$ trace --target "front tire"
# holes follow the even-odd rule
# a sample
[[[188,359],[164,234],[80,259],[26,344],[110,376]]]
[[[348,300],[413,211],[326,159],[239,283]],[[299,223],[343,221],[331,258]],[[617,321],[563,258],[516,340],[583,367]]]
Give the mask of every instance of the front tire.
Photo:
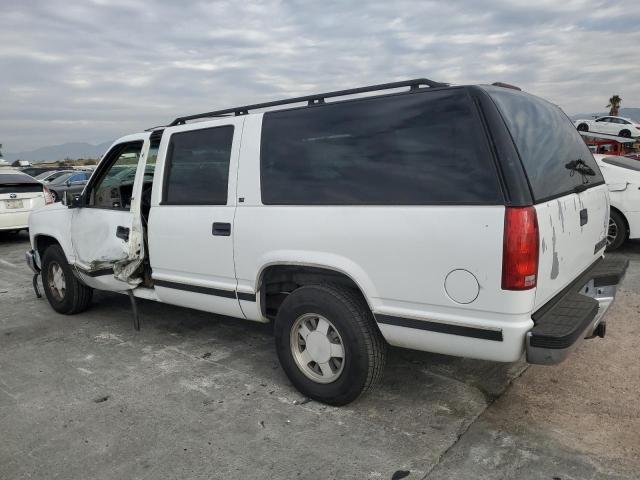
[[[348,404],[373,387],[381,377],[386,357],[386,344],[365,301],[353,290],[330,284],[301,286],[286,297],[278,311],[274,329],[277,354],[284,371],[297,389],[308,397],[321,402],[337,406]]]
[[[588,132],[589,130],[588,124],[582,123],[578,125],[577,130],[579,131]]]
[[[627,226],[624,218],[617,211],[611,210],[607,235],[607,244],[606,251],[612,251],[618,249],[623,244],[627,237]]]
[[[631,137],[631,133],[629,130],[625,129],[620,131],[618,136],[620,137],[629,138]]]
[[[59,245],[51,245],[46,250],[42,259],[42,280],[45,294],[52,308],[59,313],[71,315],[84,311],[88,306],[92,298],[93,290],[82,283],[76,278],[70,266],[62,249]]]

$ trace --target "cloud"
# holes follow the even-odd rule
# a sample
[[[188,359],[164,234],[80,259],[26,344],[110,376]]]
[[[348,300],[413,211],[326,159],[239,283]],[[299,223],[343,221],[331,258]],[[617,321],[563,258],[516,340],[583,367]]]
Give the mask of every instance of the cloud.
[[[423,76],[451,83],[485,83],[499,80],[513,83],[560,105],[569,113],[600,111],[614,92],[623,97],[623,106],[640,106],[640,13],[635,0],[607,1],[568,0],[508,1],[335,1],[196,1],[192,2],[120,0],[69,1],[57,0],[40,1],[26,0],[3,6],[3,18],[0,33],[0,141],[9,152],[69,141],[99,142],[170,121],[175,117],[201,111],[308,93]]]

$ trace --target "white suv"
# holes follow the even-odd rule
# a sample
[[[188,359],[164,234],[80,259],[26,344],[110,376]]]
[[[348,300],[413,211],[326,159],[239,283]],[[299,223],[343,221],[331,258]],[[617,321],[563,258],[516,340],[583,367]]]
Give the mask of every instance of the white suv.
[[[512,363],[526,353],[529,363],[557,364],[581,338],[604,334],[603,316],[626,269],[626,261],[603,260],[609,213],[608,192],[594,159],[568,118],[555,105],[519,91],[497,86],[455,86],[419,79],[211,112],[179,118],[165,127],[121,138],[107,152],[81,196],[39,210],[30,217],[31,248],[26,259],[42,277],[47,298],[56,311],[71,315],[88,307],[93,289],[120,291],[138,297],[259,322],[275,322],[275,345],[281,364],[295,386],[308,397],[335,405],[347,404],[372,386],[383,372],[386,345]],[[370,96],[339,99],[364,93]]]

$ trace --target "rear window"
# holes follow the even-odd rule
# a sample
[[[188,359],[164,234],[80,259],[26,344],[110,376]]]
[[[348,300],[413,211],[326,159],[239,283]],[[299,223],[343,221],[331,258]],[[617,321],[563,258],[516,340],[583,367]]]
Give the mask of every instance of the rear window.
[[[484,87],[497,105],[516,145],[530,184],[535,201],[540,202],[567,194],[574,191],[575,187],[582,185],[588,186],[602,184],[604,180],[592,154],[571,121],[560,108],[544,100],[522,92],[495,87]],[[577,171],[566,168],[575,160],[581,160],[593,171],[594,175],[584,175]]]
[[[21,193],[43,191],[43,185],[33,178],[25,174],[15,173],[9,173],[7,174],[0,174],[0,194],[15,193]]]
[[[503,199],[494,165],[474,106],[464,89],[444,90],[364,99],[304,108],[266,113],[263,121],[261,151],[261,186],[263,203],[285,205],[416,205],[439,204],[501,204]]]

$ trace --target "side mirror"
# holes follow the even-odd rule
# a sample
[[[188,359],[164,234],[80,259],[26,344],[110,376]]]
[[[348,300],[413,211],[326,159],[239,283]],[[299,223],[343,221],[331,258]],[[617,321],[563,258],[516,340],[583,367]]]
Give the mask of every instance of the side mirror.
[[[75,193],[75,194],[68,191],[64,191],[62,195],[61,203],[69,208],[78,208],[82,206],[82,199],[81,194]]]

